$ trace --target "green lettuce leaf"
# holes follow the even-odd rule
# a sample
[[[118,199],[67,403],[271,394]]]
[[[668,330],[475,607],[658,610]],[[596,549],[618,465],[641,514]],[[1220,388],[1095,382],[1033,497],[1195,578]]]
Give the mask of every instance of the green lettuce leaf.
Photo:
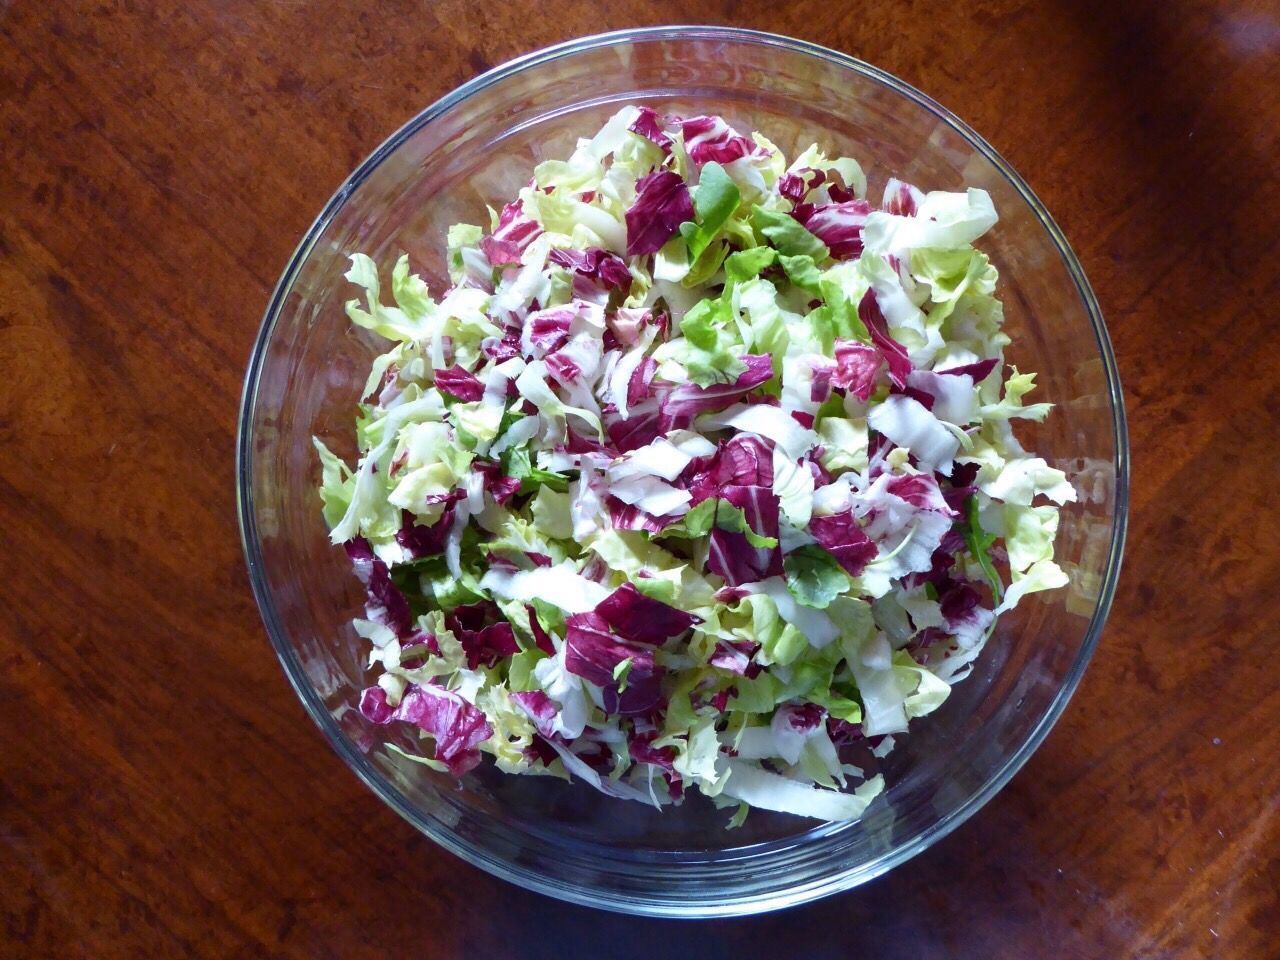
[[[417,319],[426,316],[436,309],[436,305],[429,295],[428,285],[422,278],[410,272],[408,254],[400,256],[393,269],[392,278],[392,294],[397,304],[410,318]]]
[[[829,249],[821,240],[788,214],[767,209],[758,205],[753,208],[751,219],[753,227],[780,253],[789,256],[808,255],[817,263],[829,258]]]
[[[696,222],[681,224],[680,231],[686,242],[690,259],[696,261],[717,236],[736,209],[740,200],[740,191],[719,163],[709,162],[702,167],[698,185],[693,196]]]
[[[742,677],[734,679],[733,686],[738,692],[728,700],[727,710],[748,713],[771,714],[778,702],[779,682],[773,674],[763,671],[753,678]]]
[[[349,507],[354,486],[353,472],[341,459],[331,452],[319,438],[313,437],[313,444],[318,454],[322,468],[322,479],[319,492],[323,505],[323,516],[328,527],[332,528],[339,523]]]
[[[404,341],[421,340],[431,335],[435,306],[426,295],[425,284],[421,289],[421,297],[411,296],[411,303],[425,308],[422,314],[412,317],[401,307],[385,307],[380,301],[380,283],[376,266],[367,255],[357,253],[350,256],[351,266],[344,276],[348,281],[365,288],[367,309],[362,309],[358,300],[349,300],[345,306],[348,317],[354,323],[389,339]],[[404,270],[407,274],[407,257],[403,257]]]
[[[793,625],[782,618],[773,599],[762,593],[742,597],[735,609],[735,613],[747,615],[746,625],[733,631],[744,638],[761,644],[761,650],[757,655],[758,662],[767,666],[773,664],[786,665],[795,661],[809,646],[807,638]]]
[[[893,655],[893,670],[895,675],[903,679],[905,688],[913,691],[903,699],[903,707],[907,717],[912,718],[924,716],[934,711],[946,700],[950,693],[950,685],[936,676],[933,672],[914,661],[906,651],[896,651]]]
[[[1069,583],[1069,579],[1063,570],[1052,560],[1044,559],[1036,562],[1026,571],[1013,577],[1012,582],[1001,603],[994,612],[998,615],[1014,608],[1022,597],[1030,593],[1054,589],[1065,586]]]
[[[663,530],[662,536],[690,539],[700,539],[708,535],[713,527],[732,532],[744,534],[751,545],[760,548],[773,548],[779,544],[776,538],[759,535],[750,527],[743,510],[728,501],[718,498],[708,498],[689,510],[680,520]]]
[[[818,421],[816,431],[821,439],[824,452],[820,459],[822,466],[834,474],[847,470],[865,470],[868,465],[868,432],[865,418],[852,419],[839,416],[825,416]]]
[[[691,265],[681,281],[682,286],[689,288],[697,288],[707,284],[720,268],[728,253],[728,246],[723,243],[716,243],[706,247]]]
[[[932,305],[928,312],[929,323],[938,323],[951,315],[961,297],[967,293],[990,297],[994,292],[998,274],[986,255],[972,248],[963,248],[953,250],[929,249],[917,249],[911,253],[910,270],[917,281],[927,284]]]
[[[822,609],[827,607],[835,598],[850,589],[851,581],[835,557],[820,547],[810,544],[798,548],[784,556],[783,563],[788,588],[797,601],[806,606]]]
[[[1036,373],[1019,373],[1016,367],[1012,367],[1010,376],[1005,383],[1004,399],[998,403],[983,406],[979,412],[984,419],[1004,419],[1019,418],[1042,422],[1052,408],[1052,403],[1023,404],[1023,398],[1035,388]]]
[[[1034,506],[1006,505],[1003,510],[1005,529],[1005,544],[1011,569],[1016,574],[1020,574],[1035,563],[1053,558],[1053,546],[1059,523],[1059,509],[1054,506]]]
[[[570,508],[571,500],[567,493],[556,489],[553,485],[545,482],[539,484],[537,491],[530,504],[535,528],[551,538],[558,539],[573,539],[573,522]]]
[[[743,283],[756,277],[765,269],[773,264],[778,259],[777,251],[767,246],[759,246],[734,252],[728,256],[724,262],[724,267],[726,278],[726,290],[731,289],[734,285]]]
[[[396,567],[397,572],[403,568],[418,577],[422,591],[427,593],[441,610],[449,611],[460,605],[477,603],[488,598],[488,594],[479,584],[478,579],[471,569],[463,569],[461,577],[454,577],[443,554],[415,561],[405,567]]]
[[[484,232],[481,227],[471,224],[460,223],[450,226],[447,235],[447,265],[451,281],[458,284],[466,274],[466,266],[463,260],[463,249],[478,247]]]
[[[678,585],[674,580],[663,577],[646,576],[637,578],[631,583],[641,594],[669,605],[673,605],[675,601]]]
[[[704,299],[685,314],[680,329],[684,341],[672,341],[668,346],[683,345],[675,357],[685,366],[690,381],[700,386],[731,382],[747,369],[739,357],[745,350],[737,334],[729,305],[718,299]]]
[[[819,282],[820,292],[830,316],[834,336],[839,339],[852,339],[867,343],[871,341],[870,334],[858,313],[858,307],[869,286],[860,268],[864,260],[840,263],[822,273]]]
[[[818,269],[812,256],[808,255],[787,256],[782,254],[779,259],[788,278],[794,285],[817,296],[821,291],[821,273]]]
[[[456,402],[451,405],[450,413],[455,425],[478,441],[493,441],[498,435],[504,411],[504,405],[483,400],[465,403]]]
[[[788,323],[788,317],[779,304],[777,289],[769,280],[757,277],[744,282],[732,291],[731,300],[744,315],[746,330],[744,340],[749,338],[752,352],[773,354],[778,357],[785,353],[791,340],[791,328]]]

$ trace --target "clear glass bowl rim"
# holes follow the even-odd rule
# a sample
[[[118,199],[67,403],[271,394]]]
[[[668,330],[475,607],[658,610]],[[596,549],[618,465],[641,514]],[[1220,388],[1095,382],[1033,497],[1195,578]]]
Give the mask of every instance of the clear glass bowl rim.
[[[691,918],[744,915],[798,905],[858,886],[903,863],[943,839],[982,808],[1013,777],[1045,739],[1075,691],[1098,642],[1115,594],[1127,527],[1129,476],[1129,447],[1122,391],[1110,339],[1096,298],[1080,264],[1063,233],[1029,186],[991,145],[960,118],[916,88],[870,64],[824,46],[777,34],[731,27],[675,25],[621,30],[579,38],[534,51],[478,75],[422,110],[388,138],[348,176],[301,239],[272,294],[248,364],[242,396],[236,456],[237,506],[242,543],[253,592],[273,647],[305,709],[333,747],[369,789],[418,830],[461,859],[504,880],[567,901],[629,914]],[[1111,411],[1116,464],[1113,527],[1098,603],[1076,658],[1048,710],[1001,769],[951,813],[912,840],[866,862],[849,867],[799,889],[733,893],[680,907],[568,884],[505,861],[422,817],[410,801],[380,773],[341,731],[311,685],[296,656],[270,594],[254,514],[252,492],[252,427],[259,378],[269,343],[291,286],[314,244],[354,190],[408,138],[439,115],[499,81],[544,64],[593,49],[637,43],[689,39],[757,44],[808,55],[861,74],[926,108],[993,164],[1027,203],[1055,245],[1087,311],[1103,365]]]

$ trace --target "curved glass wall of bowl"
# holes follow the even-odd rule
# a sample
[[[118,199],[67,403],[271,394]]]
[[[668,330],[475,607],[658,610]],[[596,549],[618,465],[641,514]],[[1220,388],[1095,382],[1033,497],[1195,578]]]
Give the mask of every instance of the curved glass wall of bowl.
[[[424,833],[469,861],[522,885],[571,900],[629,912],[692,916],[756,912],[798,903],[861,883],[910,857],[966,819],[1014,774],[1059,715],[1087,663],[1111,599],[1124,535],[1126,452],[1119,387],[1102,319],[1077,262],[1046,212],[1007,165],[971,131],[921,94],[863,63],[798,41],[718,28],[671,28],[590,38],[531,55],[478,78],[423,112],[382,146],[336,194],[297,251],[276,291],[248,374],[241,430],[241,514],[254,587],[273,643],[301,699],[334,747],[376,793]],[[349,625],[363,600],[343,552],[329,544],[318,506],[313,433],[352,459],[352,417],[371,359],[384,348],[370,333],[352,327],[345,316],[347,256],[358,249],[388,264],[403,250],[437,293],[445,290],[444,235],[454,222],[487,223],[486,207],[513,195],[539,160],[569,155],[576,140],[629,101],[672,113],[719,113],[743,130],[764,130],[790,156],[817,139],[829,154],[855,156],[867,171],[873,199],[891,174],[927,189],[985,188],[1002,218],[980,244],[999,267],[1012,363],[1040,372],[1038,397],[1059,404],[1045,425],[1026,425],[1025,443],[1073,476],[1080,498],[1063,509],[1057,555],[1072,580],[1068,589],[1032,596],[1001,621],[975,672],[937,713],[916,724],[881,765],[889,788],[860,822],[826,825],[757,810],[740,830],[725,831],[726,814],[697,797],[664,813],[547,778],[505,777],[486,764],[459,782],[387,752],[384,742],[412,745],[403,732],[367,725],[354,707],[365,680],[361,643]]]

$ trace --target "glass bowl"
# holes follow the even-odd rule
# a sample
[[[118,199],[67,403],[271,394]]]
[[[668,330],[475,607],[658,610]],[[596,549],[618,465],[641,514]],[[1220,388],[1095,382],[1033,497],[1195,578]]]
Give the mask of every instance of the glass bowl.
[[[552,896],[621,912],[690,917],[752,913],[802,903],[867,881],[914,856],[967,820],[1013,776],[1048,733],[1081,678],[1110,606],[1121,556],[1126,510],[1127,452],[1120,388],[1107,333],[1090,287],[1061,232],[1021,178],[968,126],[911,86],[848,56],[790,38],[725,28],[673,27],[619,32],[570,42],[523,57],[472,80],[420,113],[379,147],[340,187],[299,245],[273,294],[247,373],[239,435],[238,466],[240,522],[253,588],[271,640],[298,695],[333,747],[380,798],[439,845],[486,871]],[[459,782],[398,757],[382,745],[402,735],[364,722],[355,705],[366,680],[362,644],[349,625],[364,599],[343,552],[329,545],[319,507],[313,434],[351,457],[354,407],[379,341],[344,317],[346,257],[362,250],[384,265],[404,250],[437,292],[445,288],[444,233],[454,221],[485,222],[485,206],[511,197],[540,159],[567,156],[575,141],[628,101],[670,112],[722,114],[742,130],[761,129],[790,156],[815,139],[832,155],[855,156],[867,171],[874,199],[890,174],[929,190],[980,186],[991,193],[1001,221],[980,243],[999,267],[1013,363],[1040,374],[1038,396],[1058,404],[1045,425],[1025,425],[1024,442],[1072,477],[1080,499],[1063,510],[1057,550],[1070,587],[1032,596],[1000,623],[973,673],[938,712],[915,725],[881,764],[888,789],[859,822],[826,824],[755,810],[740,830],[723,829],[728,816],[697,796],[664,813],[548,778],[503,776],[486,763]]]

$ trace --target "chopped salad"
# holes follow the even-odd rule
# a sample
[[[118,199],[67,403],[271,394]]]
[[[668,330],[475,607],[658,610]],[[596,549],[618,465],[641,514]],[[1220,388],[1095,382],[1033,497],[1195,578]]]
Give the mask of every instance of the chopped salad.
[[[390,271],[390,304],[376,264],[356,253],[346,278],[365,292],[346,306],[351,321],[393,342],[373,363],[355,421],[359,460],[352,468],[318,440],[324,517],[367,591],[366,615],[353,621],[377,677],[358,704],[365,718],[414,732],[412,759],[461,777],[488,754],[502,772],[580,780],[610,796],[664,806],[695,790],[744,819],[751,806],[824,820],[856,819],[885,785],[858,758],[883,756],[913,720],[935,711],[972,668],[997,618],[1030,593],[1067,584],[1052,555],[1061,504],[1076,498],[1067,476],[1018,444],[1013,421],[1046,417],[1050,404],[1024,402],[1035,376],[1006,365],[996,268],[974,244],[998,219],[986,191],[926,192],[891,177],[873,204],[859,163],[810,147],[790,161],[760,132],[746,137],[718,116],[675,117],[628,105],[565,159],[538,163],[528,184],[482,227],[458,223],[447,232],[449,288],[436,298],[402,255]]]

